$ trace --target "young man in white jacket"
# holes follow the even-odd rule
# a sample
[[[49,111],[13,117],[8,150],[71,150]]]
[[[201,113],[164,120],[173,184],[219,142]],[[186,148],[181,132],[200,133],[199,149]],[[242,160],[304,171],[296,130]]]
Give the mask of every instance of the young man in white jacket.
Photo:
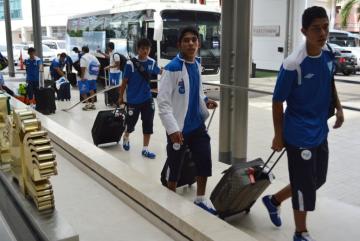
[[[180,52],[166,67],[163,75],[160,81],[158,96],[159,115],[167,133],[167,160],[169,167],[168,188],[175,192],[181,168],[181,158],[187,146],[190,148],[197,167],[197,196],[194,203],[204,209],[212,213],[216,212],[210,202],[204,198],[206,187],[207,177],[212,175],[212,171],[210,139],[204,123],[209,114],[207,109],[213,109],[217,107],[217,103],[207,98],[203,92],[200,72],[201,68],[199,59],[196,57],[199,46],[199,33],[194,27],[186,27],[180,33],[178,41],[178,45]]]

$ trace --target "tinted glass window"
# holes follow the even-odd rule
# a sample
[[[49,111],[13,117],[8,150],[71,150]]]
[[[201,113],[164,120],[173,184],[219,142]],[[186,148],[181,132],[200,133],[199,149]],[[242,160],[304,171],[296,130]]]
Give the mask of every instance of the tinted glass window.
[[[162,12],[163,23],[163,39],[161,42],[161,58],[172,59],[176,55],[178,51],[177,46],[177,39],[179,34],[179,30],[187,26],[193,26],[197,27],[200,35],[200,39],[201,45],[200,54],[202,57],[219,58],[220,54],[220,13],[200,12],[193,11],[175,10],[167,10]]]

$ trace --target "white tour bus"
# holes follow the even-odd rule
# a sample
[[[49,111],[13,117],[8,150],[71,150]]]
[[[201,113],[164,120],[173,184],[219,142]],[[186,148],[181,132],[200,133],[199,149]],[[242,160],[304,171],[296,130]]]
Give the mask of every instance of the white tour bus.
[[[140,3],[130,3],[124,2],[112,9],[75,16],[68,19],[67,28],[67,34],[68,48],[79,47],[83,45],[89,45],[90,51],[95,52],[99,50],[104,51],[106,43],[110,41],[115,43],[116,51],[121,53],[128,57],[136,56],[136,43],[141,38],[146,38],[152,41],[152,46],[150,57],[154,58],[160,66],[165,66],[177,53],[177,38],[180,28],[191,25],[197,27],[200,33],[201,47],[199,54],[202,59],[203,74],[214,74],[218,73],[220,66],[220,9],[198,4],[191,4],[158,0],[159,1],[148,1]]]
[[[357,69],[360,70],[360,35],[358,34],[354,34],[349,32],[338,30],[330,30],[329,32],[329,36],[328,41],[331,43],[337,44],[347,50],[350,50],[355,56],[356,54],[357,62]]]

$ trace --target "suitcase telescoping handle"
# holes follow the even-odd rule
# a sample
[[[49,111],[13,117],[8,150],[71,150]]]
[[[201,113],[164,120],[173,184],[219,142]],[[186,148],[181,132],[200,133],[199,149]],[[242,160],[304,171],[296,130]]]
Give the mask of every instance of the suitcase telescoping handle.
[[[208,130],[212,121],[214,115],[217,108],[215,107],[213,110],[208,123],[206,129],[207,130]],[[173,143],[173,149],[176,150],[180,150],[181,146],[181,144],[179,143]]]
[[[105,85],[105,89],[109,87],[107,86],[110,86],[110,70],[106,70],[104,71]]]
[[[216,106],[213,110],[208,123],[206,129],[207,130],[208,130],[212,121],[214,115],[217,108]]]
[[[45,86],[44,74],[44,70],[40,68],[39,71],[39,87],[42,88],[40,87],[44,88]]]
[[[272,158],[276,152],[277,151],[273,151],[261,169],[261,170],[257,176],[257,178],[259,178],[265,168],[269,163]],[[285,148],[278,157],[267,173],[268,176],[270,173],[281,158],[285,152],[286,150]]]

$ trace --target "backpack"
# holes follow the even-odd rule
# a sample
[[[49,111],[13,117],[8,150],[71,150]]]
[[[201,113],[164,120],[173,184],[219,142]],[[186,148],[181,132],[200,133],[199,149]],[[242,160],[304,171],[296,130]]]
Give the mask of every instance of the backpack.
[[[119,55],[120,59],[120,70],[123,72],[126,65],[127,59],[125,56],[117,52],[116,51],[113,55],[113,59],[116,59],[114,58],[115,54],[118,55]]]
[[[100,65],[97,61],[93,60],[91,60],[89,64],[89,68],[88,71],[90,75],[96,75],[96,77],[99,73],[100,69]]]
[[[4,57],[0,52],[0,70],[2,70],[6,68],[7,66],[8,68],[8,61],[6,57]]]

